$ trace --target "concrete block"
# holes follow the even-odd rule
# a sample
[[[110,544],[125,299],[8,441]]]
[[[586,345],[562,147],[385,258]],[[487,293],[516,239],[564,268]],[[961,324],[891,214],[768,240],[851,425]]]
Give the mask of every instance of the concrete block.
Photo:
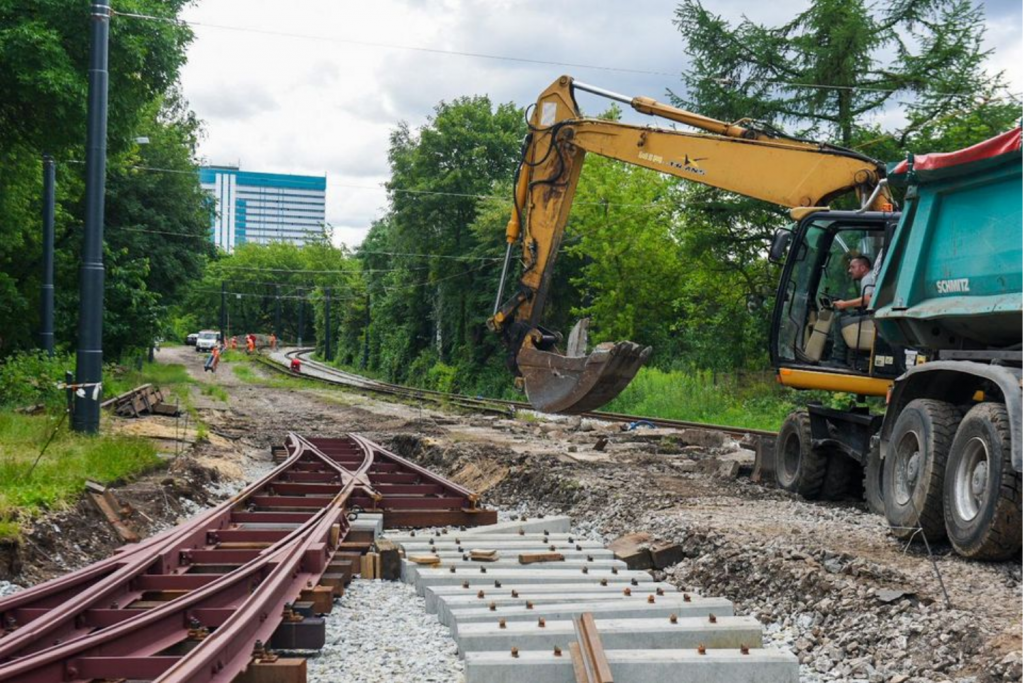
[[[624,535],[609,543],[608,548],[613,551],[616,557],[626,562],[629,568],[640,570],[650,569],[653,565],[649,550],[649,545],[652,539],[651,535],[645,532],[637,532]]]
[[[609,581],[606,586],[599,583],[578,581],[534,584],[525,584],[506,582],[500,587],[495,587],[492,582],[488,584],[467,581],[466,588],[462,584],[430,586],[423,587],[427,613],[441,612],[444,603],[461,604],[459,600],[474,598],[482,592],[487,599],[512,598],[513,590],[519,598],[537,600],[554,597],[559,601],[564,601],[566,597],[582,593],[595,594],[605,594],[617,597],[625,597],[625,589],[629,588],[630,594],[646,595],[660,590],[666,595],[676,594],[678,590],[675,586],[662,582],[639,582],[635,585]]]
[[[494,585],[495,581],[503,584],[533,584],[579,582],[598,584],[603,579],[609,583],[628,587],[635,581],[637,585],[654,582],[650,574],[628,570],[613,574],[611,570],[597,569],[585,573],[581,570],[553,569],[489,569],[486,573],[472,572],[452,573],[447,569],[438,569],[418,568],[416,585],[417,593],[423,595],[426,587],[442,585],[460,585],[465,581],[471,586],[485,587]]]
[[[596,559],[612,560],[616,558],[610,550],[601,548],[580,550],[570,549],[565,549],[558,551],[568,560],[577,559],[584,560],[589,557]],[[463,546],[463,551],[440,549],[437,553],[419,552],[412,554],[419,555],[435,555],[443,561],[462,561],[463,555],[469,555],[469,546]],[[497,560],[510,559],[515,560],[521,552],[514,550],[497,551]],[[538,551],[547,549],[547,545],[542,548],[538,547]],[[489,550],[491,548],[480,548]]]
[[[799,663],[791,653],[774,650],[751,649],[745,656],[735,649],[710,649],[702,656],[695,649],[683,650],[668,649],[660,650],[605,650],[615,683],[747,683],[799,683]],[[465,655],[465,683],[576,683],[568,648],[564,647],[562,656],[558,657],[551,651],[521,651],[515,659],[509,651],[471,652]]]
[[[499,533],[506,534],[518,534],[520,530],[530,533],[535,532],[566,533],[570,531],[571,521],[568,516],[551,516],[540,518],[529,518],[525,520],[518,520],[473,528],[461,533],[474,535]]]
[[[496,550],[500,553],[510,554],[537,549],[544,549],[549,551],[553,545],[557,552],[575,551],[578,547],[580,552],[603,550],[604,546],[600,542],[575,540],[571,542],[565,539],[550,539],[546,541],[541,537],[531,540],[518,540],[518,537],[507,537],[509,540],[479,539],[463,538],[457,543],[453,541],[439,541],[432,544],[428,542],[418,541],[411,541],[399,542],[400,546],[411,554],[416,553],[431,552],[434,548],[439,552],[447,551],[452,552],[467,552],[473,548]]]
[[[629,599],[578,601],[549,604],[535,604],[529,609],[525,604],[515,605],[495,605],[494,611],[485,605],[469,609],[457,609],[449,611],[449,627],[454,637],[463,625],[473,623],[497,623],[499,619],[504,619],[506,623],[528,621],[536,622],[540,617],[550,622],[570,621],[586,612],[592,613],[596,619],[642,619],[667,618],[673,614],[680,618],[707,618],[710,613],[720,617],[734,615],[731,601],[721,598],[699,598],[686,602],[680,593],[671,596],[653,596],[655,601],[651,603],[643,596],[637,595]]]
[[[358,518],[350,523],[350,529],[354,531],[368,531],[372,533],[374,540],[384,534],[384,518],[383,514],[377,513],[361,513]]]
[[[762,626],[754,617],[720,617],[713,623],[706,617],[679,618],[673,623],[667,618],[643,619],[595,619],[603,645],[607,649],[695,649],[702,644],[709,649],[738,648],[742,645],[758,648],[762,645]],[[504,628],[495,623],[468,623],[460,625],[457,639],[460,655],[470,652],[493,651],[509,651],[513,647],[523,650],[552,650],[554,646],[565,647],[576,638],[572,620],[547,622],[541,627],[536,621],[518,622],[507,622]]]
[[[541,571],[577,571],[582,572],[585,567],[589,571],[627,571],[626,564],[620,560],[605,558],[589,560],[585,558],[558,562],[536,563],[524,565],[513,559],[502,559],[491,562],[458,559],[443,560],[438,565],[422,565],[403,559],[402,575],[407,583],[414,583],[421,570],[437,571],[442,570],[452,573],[452,568],[456,569],[454,574],[464,577],[479,574],[490,574],[496,571],[519,569],[527,567]]]

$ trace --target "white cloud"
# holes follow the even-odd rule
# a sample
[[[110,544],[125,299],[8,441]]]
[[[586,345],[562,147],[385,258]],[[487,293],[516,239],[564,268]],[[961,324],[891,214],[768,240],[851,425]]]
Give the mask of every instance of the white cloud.
[[[184,93],[207,128],[200,154],[211,163],[238,163],[251,170],[328,176],[327,220],[336,227],[336,241],[355,245],[386,205],[388,134],[403,119],[415,129],[426,122],[438,102],[466,95],[487,94],[495,104],[511,101],[523,107],[563,72],[614,91],[664,99],[666,88],[681,88],[677,75],[685,66],[682,38],[672,22],[676,3],[645,0],[627,4],[616,0],[378,0],[371,2],[335,2],[308,0],[285,4],[263,0],[211,0],[188,7],[183,18],[200,23],[182,77]],[[1013,22],[991,21],[987,41],[996,51],[991,68],[1005,70],[1015,90],[1021,91],[1021,37],[1018,5]],[[734,24],[744,16],[772,24],[807,7],[807,0],[768,3],[749,0],[719,0],[710,8]],[[406,46],[654,72],[665,75],[491,59],[390,48],[381,44]],[[606,108],[606,102],[584,95],[579,104],[591,114]],[[651,119],[629,112],[627,120],[648,123]]]

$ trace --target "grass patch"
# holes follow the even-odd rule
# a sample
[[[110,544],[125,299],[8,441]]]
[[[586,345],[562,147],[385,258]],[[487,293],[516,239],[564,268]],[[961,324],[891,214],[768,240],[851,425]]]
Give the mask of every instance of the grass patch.
[[[144,384],[153,384],[162,389],[173,391],[176,386],[196,383],[190,376],[185,365],[144,362],[140,368],[119,366],[104,373],[104,396],[108,398],[122,394]]]
[[[86,479],[106,484],[126,479],[161,465],[154,446],[148,439],[118,435],[85,436],[71,432],[65,420],[60,426],[48,448],[33,470],[33,464],[61,418],[52,416],[32,416],[1,412],[0,417],[0,539],[17,537],[20,521],[28,519],[42,511],[59,508],[75,501],[82,493]]]
[[[229,399],[229,395],[227,391],[219,385],[213,384],[205,384],[202,389],[201,393],[206,396],[209,396],[228,404]]]
[[[790,412],[806,403],[808,396],[780,386],[767,375],[758,373],[718,375],[709,371],[666,371],[650,368],[642,368],[636,377],[616,399],[603,408],[603,410],[668,419],[673,419],[756,429],[777,430]]]
[[[243,382],[249,384],[262,383],[262,378],[258,377],[251,367],[247,365],[237,365],[232,367],[232,371],[237,378]]]

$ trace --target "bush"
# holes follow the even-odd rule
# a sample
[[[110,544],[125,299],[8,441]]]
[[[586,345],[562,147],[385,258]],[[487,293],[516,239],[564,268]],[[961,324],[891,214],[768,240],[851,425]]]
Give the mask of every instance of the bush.
[[[0,406],[10,408],[26,407],[42,404],[49,410],[62,410],[66,404],[66,395],[63,389],[58,388],[58,384],[65,381],[65,371],[75,369],[75,359],[69,354],[56,355],[51,358],[43,351],[16,353],[0,364]]]
[[[427,374],[426,381],[428,387],[434,390],[446,393],[454,393],[459,391],[459,369],[455,366],[448,365],[438,360],[430,369]]]

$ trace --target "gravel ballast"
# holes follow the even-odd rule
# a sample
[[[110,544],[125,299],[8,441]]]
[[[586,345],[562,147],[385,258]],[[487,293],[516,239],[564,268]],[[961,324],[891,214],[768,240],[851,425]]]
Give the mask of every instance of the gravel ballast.
[[[351,583],[326,620],[326,646],[307,661],[307,683],[384,683],[401,682],[460,683],[464,680],[462,662],[458,659],[456,644],[445,627],[438,622],[436,615],[426,614],[424,599],[416,595],[413,587],[397,582],[371,581],[355,579]]]

